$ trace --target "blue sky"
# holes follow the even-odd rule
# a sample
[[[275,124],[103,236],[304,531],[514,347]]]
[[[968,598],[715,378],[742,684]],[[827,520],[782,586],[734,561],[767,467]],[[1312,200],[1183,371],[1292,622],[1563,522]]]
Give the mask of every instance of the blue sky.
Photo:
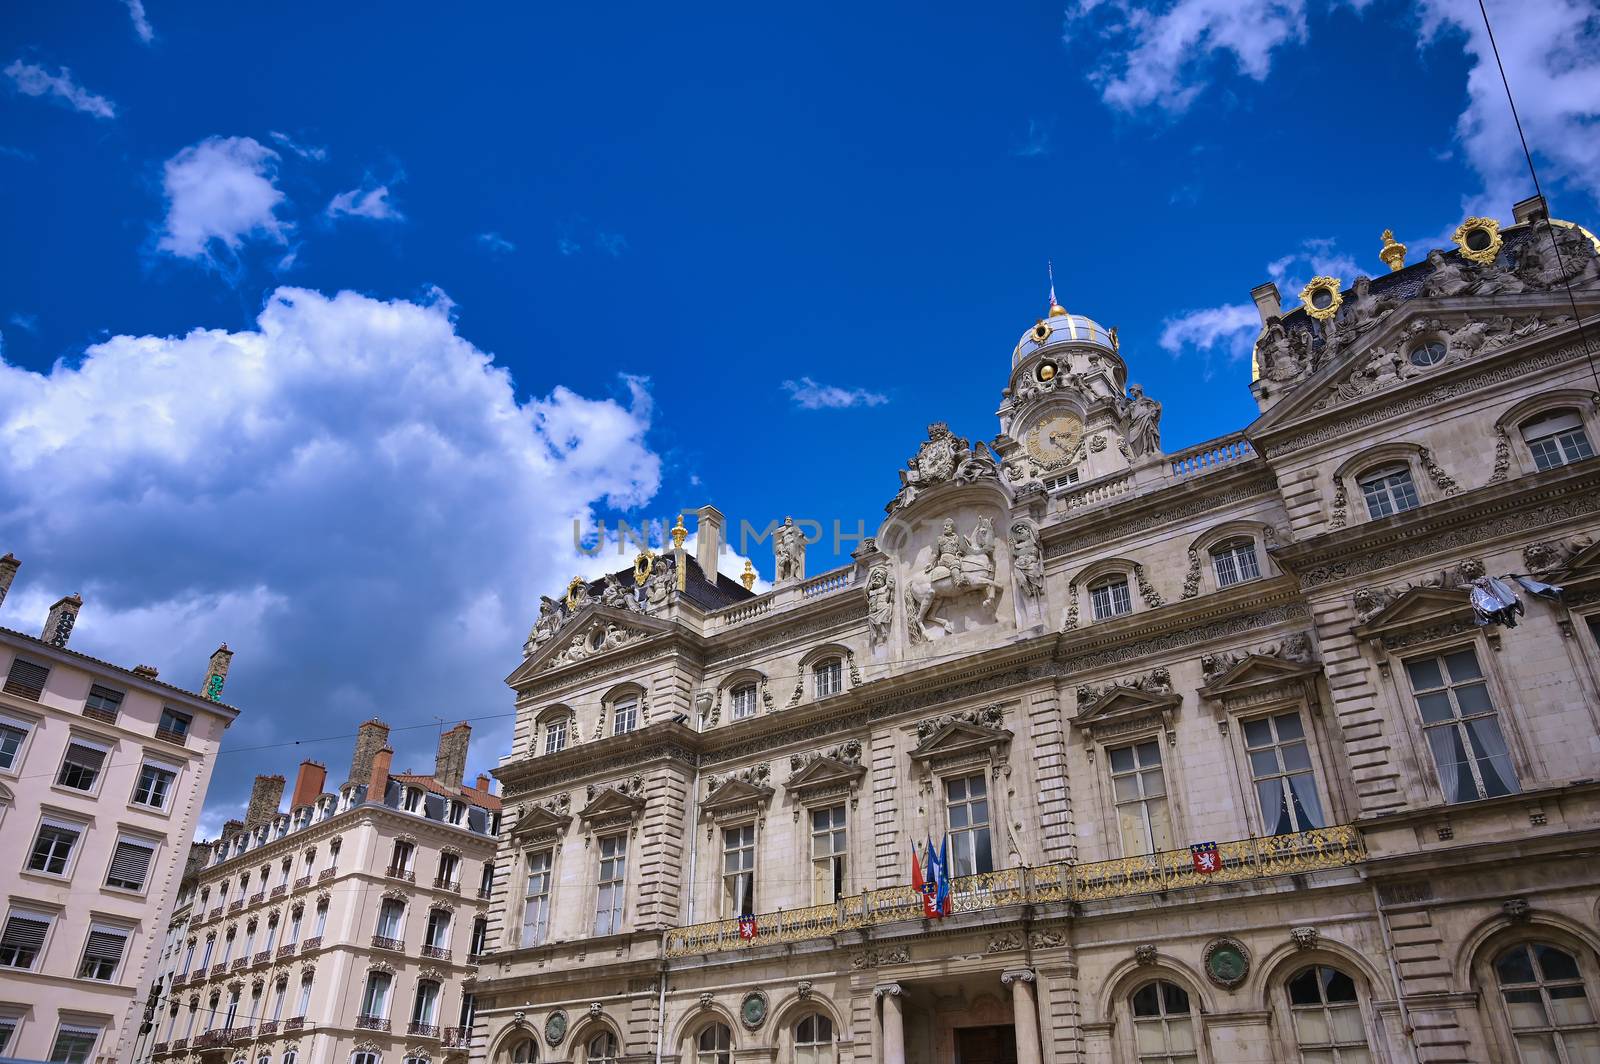
[[[814,9],[649,5],[265,5],[69,0],[11,7],[0,34],[0,453],[0,544],[25,562],[0,624],[33,630],[55,596],[78,589],[88,599],[75,645],[197,685],[207,652],[223,638],[238,652],[228,696],[247,711],[229,738],[239,748],[346,731],[373,712],[399,724],[500,713],[536,602],[575,572],[570,522],[664,514],[708,502],[758,526],[789,513],[873,527],[929,420],[987,440],[1015,340],[1043,312],[1047,258],[1063,304],[1118,328],[1134,379],[1163,402],[1169,451],[1249,423],[1250,287],[1276,276],[1289,302],[1313,273],[1379,273],[1379,232],[1392,227],[1417,258],[1471,212],[1501,217],[1530,189],[1471,0],[1179,0],[1016,5],[851,5]],[[1557,216],[1596,222],[1600,31],[1595,0],[1490,0],[1502,48]],[[243,799],[249,773],[347,756],[339,743],[237,753],[213,790],[212,821]],[[501,754],[508,727],[483,721],[474,768]],[[427,728],[397,735],[400,763],[426,764]],[[813,549],[812,572],[835,562],[828,544]]]

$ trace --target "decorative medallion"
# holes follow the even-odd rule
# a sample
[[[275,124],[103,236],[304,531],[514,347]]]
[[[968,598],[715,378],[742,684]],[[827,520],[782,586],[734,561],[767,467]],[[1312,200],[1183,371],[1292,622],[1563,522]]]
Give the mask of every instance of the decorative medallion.
[[[1039,320],[1029,333],[1029,338],[1041,345],[1048,341],[1053,331],[1051,325],[1043,320]]]
[[[740,1018],[745,1027],[752,1031],[759,1029],[767,1018],[769,1005],[768,998],[762,990],[752,990],[742,999],[740,1007]]]
[[[1326,276],[1317,276],[1302,289],[1301,299],[1307,314],[1318,320],[1327,320],[1334,317],[1342,304],[1339,279]]]
[[[1480,265],[1488,265],[1494,262],[1503,244],[1498,222],[1493,218],[1475,217],[1465,220],[1455,231],[1452,238],[1460,250],[1461,257]]]
[[[1084,425],[1077,417],[1067,414],[1058,414],[1041,420],[1025,432],[1023,442],[1027,453],[1041,466],[1047,469],[1069,462],[1077,450],[1083,435]]]
[[[1203,965],[1207,976],[1217,985],[1225,989],[1233,989],[1242,983],[1248,975],[1250,964],[1249,950],[1240,942],[1228,936],[1213,940],[1206,946],[1203,956]]]
[[[1035,369],[1035,379],[1042,384],[1047,384],[1054,380],[1058,374],[1059,370],[1055,362],[1046,359],[1041,361]]]
[[[569,610],[574,610],[579,607],[580,599],[579,590],[586,590],[584,582],[580,576],[574,576],[569,584],[565,600],[566,605]]]
[[[544,1027],[544,1038],[551,1047],[559,1046],[565,1037],[568,1026],[568,1018],[565,1010],[558,1009],[550,1014],[547,1018]]]
[[[654,556],[647,549],[642,549],[635,558],[634,569],[635,587],[641,587],[649,577],[654,567]]]

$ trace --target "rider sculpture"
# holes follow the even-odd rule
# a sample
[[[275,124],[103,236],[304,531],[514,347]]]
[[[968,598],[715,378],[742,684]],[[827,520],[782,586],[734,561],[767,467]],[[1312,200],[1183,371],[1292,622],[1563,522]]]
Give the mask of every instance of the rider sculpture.
[[[908,631],[914,643],[929,639],[926,623],[931,620],[940,625],[948,635],[952,629],[951,621],[932,612],[942,601],[961,598],[981,590],[984,595],[981,607],[993,614],[1001,587],[995,580],[995,554],[993,525],[990,518],[981,516],[970,538],[958,532],[953,519],[946,519],[942,529],[934,544],[933,556],[922,572],[908,577],[906,589]]]

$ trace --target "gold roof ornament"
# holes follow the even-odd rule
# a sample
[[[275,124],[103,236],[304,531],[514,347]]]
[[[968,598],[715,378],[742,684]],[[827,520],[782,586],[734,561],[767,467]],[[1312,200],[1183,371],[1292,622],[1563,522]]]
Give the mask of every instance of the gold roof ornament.
[[[1324,276],[1314,277],[1301,291],[1301,300],[1308,315],[1320,321],[1324,321],[1334,317],[1342,304],[1341,284],[1338,278]]]
[[[683,523],[683,515],[680,513],[677,517],[676,524],[670,531],[672,541],[674,549],[681,549],[687,537],[688,532]]]
[[[1118,335],[1118,329],[1115,325],[1108,329],[1108,334],[1113,353],[1119,353],[1120,349],[1120,345]]]
[[[1391,229],[1385,229],[1382,234],[1383,246],[1379,253],[1380,259],[1386,263],[1392,272],[1397,272],[1404,268],[1407,249],[1406,245],[1395,240]]]
[[[750,560],[745,559],[744,569],[739,578],[747,591],[751,590],[754,584],[757,579],[757,575]]]
[[[1053,318],[1057,317],[1066,316],[1068,312],[1063,307],[1058,304],[1052,303],[1049,309],[1049,317]]]
[[[633,571],[635,587],[641,587],[649,577],[654,567],[654,555],[646,548],[642,548],[635,559]]]
[[[1455,231],[1452,238],[1460,250],[1461,257],[1481,265],[1488,265],[1494,262],[1503,244],[1498,221],[1491,218],[1475,217],[1466,219]]]
[[[581,577],[575,575],[569,583],[565,600],[566,605],[570,609],[576,608],[577,602],[577,594],[579,589],[584,587],[585,583]]]

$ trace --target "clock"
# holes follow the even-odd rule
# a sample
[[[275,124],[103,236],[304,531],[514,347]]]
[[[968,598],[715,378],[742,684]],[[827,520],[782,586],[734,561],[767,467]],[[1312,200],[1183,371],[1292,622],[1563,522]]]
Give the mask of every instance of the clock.
[[[1035,424],[1024,434],[1023,443],[1028,455],[1043,468],[1051,468],[1064,464],[1071,460],[1081,442],[1084,428],[1082,422],[1074,415],[1058,413],[1044,418]]]

